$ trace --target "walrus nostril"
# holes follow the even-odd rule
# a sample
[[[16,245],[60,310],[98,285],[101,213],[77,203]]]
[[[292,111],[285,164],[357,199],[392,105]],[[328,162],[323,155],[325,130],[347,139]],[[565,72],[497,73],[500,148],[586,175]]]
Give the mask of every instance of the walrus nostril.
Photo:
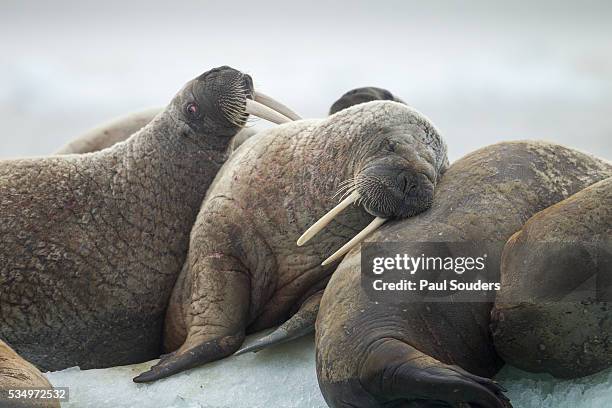
[[[417,184],[413,177],[406,173],[401,173],[397,178],[397,185],[399,189],[404,195],[414,195],[417,187]]]
[[[252,94],[251,96],[250,93],[252,93],[254,89],[253,81],[251,76],[247,74],[243,74],[243,80],[245,88],[249,91],[249,96],[248,94],[247,97],[250,99],[252,99]]]
[[[397,176],[397,183],[399,187],[399,188],[402,192],[406,192],[406,190],[409,186],[409,181],[407,175],[404,173],[402,173]]]

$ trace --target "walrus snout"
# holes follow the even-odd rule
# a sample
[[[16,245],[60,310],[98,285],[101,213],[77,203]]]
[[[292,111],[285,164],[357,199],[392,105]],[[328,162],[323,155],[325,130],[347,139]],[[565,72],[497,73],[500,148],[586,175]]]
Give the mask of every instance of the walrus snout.
[[[194,99],[186,101],[184,110],[188,120],[195,123],[204,120],[207,116],[218,119],[223,119],[227,127],[244,127],[250,114],[277,124],[289,122],[301,118],[296,113],[283,104],[268,96],[259,92],[255,91],[252,77],[228,66],[223,66],[207,71],[191,82],[191,93]]]
[[[254,91],[254,87],[252,77],[248,74],[242,74],[244,85],[250,92],[247,96],[247,98],[252,99],[252,94]]]
[[[378,166],[369,169],[360,174],[357,179],[357,190],[362,198],[362,203],[367,212],[377,217],[390,218],[404,218],[416,215],[426,210],[431,206],[433,199],[434,185],[425,174],[407,170],[393,169],[383,166]]]

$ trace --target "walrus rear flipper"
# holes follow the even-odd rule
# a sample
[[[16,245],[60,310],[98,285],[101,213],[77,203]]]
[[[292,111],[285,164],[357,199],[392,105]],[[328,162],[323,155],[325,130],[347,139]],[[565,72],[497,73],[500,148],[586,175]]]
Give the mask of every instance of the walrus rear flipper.
[[[506,390],[492,380],[474,375],[457,366],[449,365],[443,363],[394,338],[381,339],[377,347],[372,349],[365,361],[360,374],[360,381],[369,393],[386,402],[415,403],[424,407],[444,406],[457,407],[467,403],[469,407],[488,408],[511,408],[508,398],[502,393]]]
[[[257,352],[269,347],[296,339],[313,332],[323,291],[321,290],[308,297],[302,304],[297,312],[288,320],[281,325],[275,330],[269,334],[258,339],[254,342],[238,350],[234,355],[239,355],[251,352]]]

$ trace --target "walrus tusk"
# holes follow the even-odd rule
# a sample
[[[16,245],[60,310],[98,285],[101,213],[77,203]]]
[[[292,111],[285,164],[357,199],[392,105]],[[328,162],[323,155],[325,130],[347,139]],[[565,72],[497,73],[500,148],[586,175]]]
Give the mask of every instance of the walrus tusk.
[[[247,98],[246,103],[246,113],[265,119],[277,124],[281,124],[291,122],[291,119],[269,107],[256,101]]]
[[[342,211],[351,204],[359,199],[360,195],[356,190],[353,193],[343,200],[331,210],[323,216],[304,232],[301,237],[297,241],[297,245],[301,246],[307,242],[315,235],[319,232],[326,226]]]
[[[299,115],[292,110],[290,108],[269,96],[258,91],[254,91],[254,100],[278,112],[292,120],[298,120],[302,119]]]
[[[387,218],[377,217],[367,226],[348,242],[344,245],[332,255],[324,261],[323,260],[322,266],[326,266],[339,258],[345,254],[358,244],[368,235],[379,227],[387,221]]]

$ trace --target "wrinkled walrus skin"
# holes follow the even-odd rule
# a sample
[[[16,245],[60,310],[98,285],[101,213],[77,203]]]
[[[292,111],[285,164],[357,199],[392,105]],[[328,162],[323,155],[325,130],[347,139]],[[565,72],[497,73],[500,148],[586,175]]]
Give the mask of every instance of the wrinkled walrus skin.
[[[575,378],[592,374],[612,366],[612,296],[611,292],[612,274],[612,178],[607,178],[536,214],[507,242],[502,256],[501,275],[502,290],[497,295],[492,316],[492,332],[496,349],[506,362],[527,371],[548,373],[560,378]]]
[[[244,123],[239,123],[225,111],[223,99],[235,94],[237,99],[252,91],[251,78],[227,66],[208,72],[188,83],[152,122],[127,141],[97,153],[1,161],[0,167],[0,336],[27,360],[46,370],[56,370],[77,365],[82,368],[105,367],[146,361],[159,355],[164,313],[174,282],[180,271],[187,252],[190,231],[207,188],[226,158],[228,144]]]
[[[473,407],[506,407],[510,405],[499,386],[487,378],[495,374],[502,364],[494,348],[489,329],[491,303],[429,303],[409,301],[410,292],[404,292],[406,303],[373,302],[360,286],[360,251],[356,249],[347,255],[332,276],[322,299],[316,326],[316,355],[318,380],[323,394],[330,407],[427,407],[458,406],[461,402]],[[589,155],[560,146],[542,142],[508,142],[490,146],[472,153],[452,164],[439,183],[430,210],[414,217],[389,224],[368,237],[371,242],[403,242],[418,254],[418,242],[489,241],[497,243],[504,242],[534,214],[562,200],[596,182],[612,175],[612,165]],[[487,276],[499,276],[500,250],[486,262],[493,269]]]
[[[351,107],[324,120],[300,121],[260,133],[243,144],[222,169],[210,188],[192,232],[188,259],[174,289],[166,317],[164,344],[168,351],[179,349],[162,358],[159,364],[133,380],[139,382],[153,381],[231,354],[242,344],[245,334],[274,326],[286,320],[304,303],[324,287],[335,264],[324,267],[321,262],[371,221],[373,216],[361,206],[350,206],[319,235],[306,245],[298,248],[296,241],[303,231],[338,202],[334,196],[343,181],[373,169],[389,169],[389,194],[401,190],[402,197],[420,197],[422,192],[428,198],[423,202],[429,205],[429,194],[447,165],[446,146],[429,120],[406,106],[395,102],[376,101]],[[409,180],[401,188],[394,185]]]
[[[36,367],[22,358],[4,342],[0,339],[0,407],[5,408],[60,408],[59,400],[50,398],[48,399],[25,399],[17,400],[13,398],[9,398],[8,390],[24,390],[28,389],[51,390],[52,386]]]

